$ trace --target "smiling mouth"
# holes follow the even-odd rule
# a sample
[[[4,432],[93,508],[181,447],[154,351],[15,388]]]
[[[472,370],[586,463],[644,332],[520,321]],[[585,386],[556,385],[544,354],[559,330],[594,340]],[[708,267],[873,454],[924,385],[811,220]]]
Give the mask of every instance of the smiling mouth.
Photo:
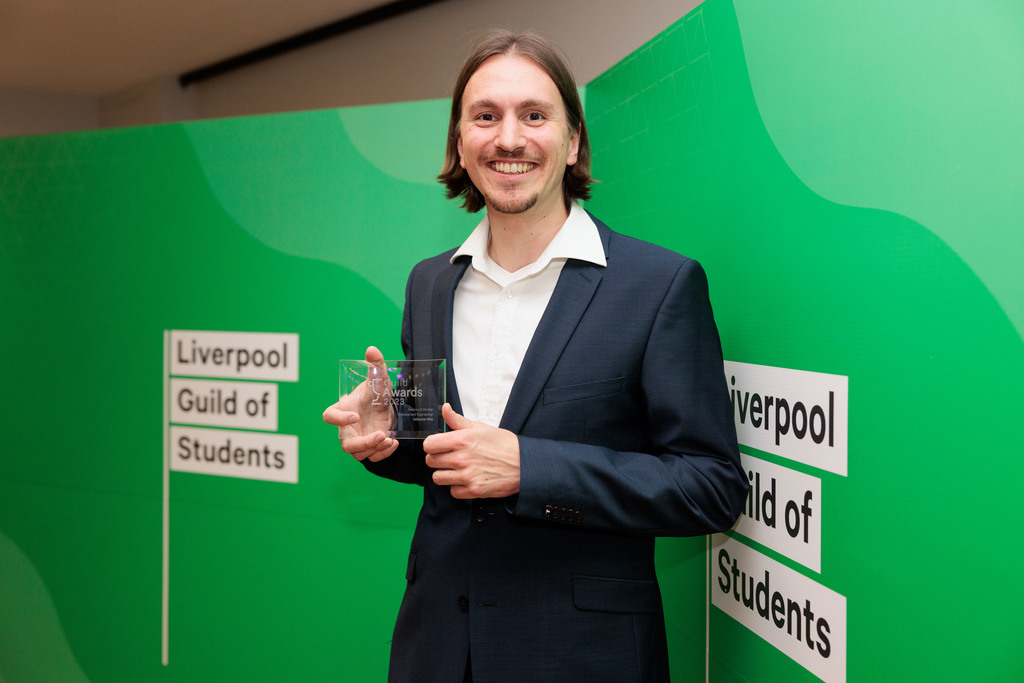
[[[526,173],[534,168],[536,164],[524,162],[518,162],[496,161],[491,164],[492,168],[499,173],[516,175]]]

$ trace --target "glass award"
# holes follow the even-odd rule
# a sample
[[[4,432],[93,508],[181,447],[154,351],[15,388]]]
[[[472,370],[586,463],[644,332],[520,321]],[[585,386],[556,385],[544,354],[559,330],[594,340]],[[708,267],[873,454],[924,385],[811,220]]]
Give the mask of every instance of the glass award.
[[[446,394],[446,361],[442,359],[386,361],[371,364],[364,360],[340,360],[340,396],[352,394],[358,399],[360,422],[371,431],[381,430],[398,439],[422,439],[434,433],[445,431],[446,425],[441,413]]]

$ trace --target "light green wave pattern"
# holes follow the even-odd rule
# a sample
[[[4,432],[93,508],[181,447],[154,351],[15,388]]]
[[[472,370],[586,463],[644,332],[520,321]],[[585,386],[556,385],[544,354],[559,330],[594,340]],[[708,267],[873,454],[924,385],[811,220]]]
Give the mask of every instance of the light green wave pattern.
[[[285,254],[336,263],[360,275],[402,308],[406,275],[418,261],[437,252],[437,243],[457,246],[479,219],[443,200],[443,188],[435,180],[442,164],[449,103],[444,100],[426,101],[185,124],[185,128],[210,190],[225,211],[239,226],[267,246]]]
[[[810,189],[835,203],[893,211],[921,223],[957,252],[996,298],[1020,335],[1024,337],[1024,283],[1018,262],[1024,251],[1024,126],[1020,126],[1020,112],[1024,111],[1024,4],[1016,0],[978,0],[967,5],[949,0],[898,2],[872,0],[856,3],[824,2],[771,3],[758,0],[734,0],[752,89],[766,129],[785,162]]]
[[[0,531],[0,645],[0,683],[26,683],[38,681],[84,682],[88,680],[80,668],[61,625],[56,608],[44,582],[29,559],[8,536]]]

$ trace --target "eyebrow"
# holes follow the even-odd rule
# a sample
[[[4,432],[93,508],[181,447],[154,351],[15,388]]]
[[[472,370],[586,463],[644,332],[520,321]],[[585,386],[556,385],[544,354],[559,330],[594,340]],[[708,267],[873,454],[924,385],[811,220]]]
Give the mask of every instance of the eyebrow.
[[[518,103],[516,109],[533,109],[552,110],[557,107],[553,104],[544,100],[531,99]],[[497,103],[490,99],[482,99],[464,104],[464,109],[468,111],[481,109],[498,108]]]

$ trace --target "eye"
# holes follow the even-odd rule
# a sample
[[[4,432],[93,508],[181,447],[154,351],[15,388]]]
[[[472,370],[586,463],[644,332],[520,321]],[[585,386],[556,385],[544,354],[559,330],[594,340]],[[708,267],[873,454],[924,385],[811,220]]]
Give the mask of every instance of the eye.
[[[545,117],[539,112],[532,112],[527,115],[527,120],[533,122],[542,121]]]
[[[482,121],[488,122],[492,122],[496,120],[496,118],[493,114],[489,113],[481,113],[477,118]]]

